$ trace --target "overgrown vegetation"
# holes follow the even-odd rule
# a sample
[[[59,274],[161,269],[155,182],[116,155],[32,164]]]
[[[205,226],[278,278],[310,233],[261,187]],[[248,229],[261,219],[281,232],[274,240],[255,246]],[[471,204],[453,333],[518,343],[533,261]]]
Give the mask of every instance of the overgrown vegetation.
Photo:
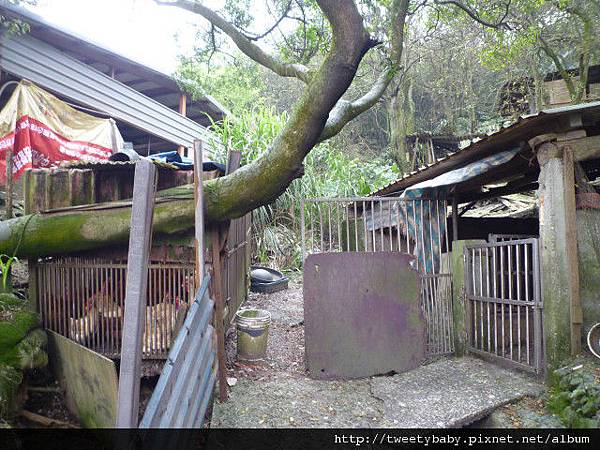
[[[271,265],[288,270],[298,269],[301,265],[300,220],[302,199],[316,197],[364,196],[398,178],[399,172],[397,167],[381,158],[366,160],[348,155],[340,148],[327,141],[317,146],[306,158],[304,176],[292,182],[290,186],[274,203],[253,211],[253,226],[252,239],[255,258],[257,262]],[[270,144],[280,131],[287,119],[287,113],[277,114],[273,108],[260,107],[212,126],[224,147],[242,151],[242,164],[246,164],[256,159],[269,150]],[[223,154],[218,156],[223,163],[227,156]]]
[[[600,428],[600,372],[596,364],[580,359],[564,368],[555,371],[553,384],[547,406],[550,411],[558,416],[565,426],[571,428]]]

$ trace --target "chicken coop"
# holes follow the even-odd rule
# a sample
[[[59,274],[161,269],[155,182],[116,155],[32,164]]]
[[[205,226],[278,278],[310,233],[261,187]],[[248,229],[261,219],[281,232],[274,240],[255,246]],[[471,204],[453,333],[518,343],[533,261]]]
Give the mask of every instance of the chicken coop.
[[[119,359],[121,351],[126,285],[127,255],[127,244],[118,244],[98,250],[59,255],[30,260],[30,295],[40,315],[43,326],[110,358]],[[194,251],[194,230],[175,235],[155,235],[150,256],[143,353],[144,359],[165,359],[197,289],[194,285],[195,258]],[[132,197],[135,162],[110,162],[106,163],[81,163],[64,168],[30,170],[25,174],[24,191],[26,213],[60,214],[63,210],[105,208],[115,205],[110,203]],[[224,322],[229,323],[246,296],[250,255],[246,240],[251,220],[249,215],[216,227],[207,226],[205,243],[207,267],[212,271],[212,244],[215,235],[226,236],[225,244],[221,251],[222,291],[225,302]],[[164,167],[159,169],[159,190],[192,183],[194,171],[172,170]],[[211,179],[222,174],[213,164],[208,172],[205,164],[204,179]]]

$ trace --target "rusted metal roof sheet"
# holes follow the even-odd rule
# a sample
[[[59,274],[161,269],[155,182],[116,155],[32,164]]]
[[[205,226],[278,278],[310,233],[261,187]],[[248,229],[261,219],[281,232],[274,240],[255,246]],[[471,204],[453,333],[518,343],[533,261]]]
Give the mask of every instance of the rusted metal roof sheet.
[[[516,144],[526,142],[534,136],[554,131],[553,122],[559,118],[577,112],[596,118],[600,117],[600,101],[575,105],[570,105],[542,111],[538,113],[521,117],[515,122],[499,130],[444,158],[435,163],[422,167],[381,189],[370,194],[372,196],[385,196],[397,193],[415,184],[432,178],[465,165],[492,154],[503,151]]]

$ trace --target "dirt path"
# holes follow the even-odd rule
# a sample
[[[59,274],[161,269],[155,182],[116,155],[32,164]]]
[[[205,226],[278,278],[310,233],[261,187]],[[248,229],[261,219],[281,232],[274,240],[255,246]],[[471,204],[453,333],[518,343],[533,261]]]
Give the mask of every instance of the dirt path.
[[[250,365],[237,363],[235,359],[235,328],[230,329],[226,338],[231,389],[229,402],[223,403],[215,402],[211,427],[453,427],[466,425],[480,419],[498,407],[526,396],[538,396],[544,388],[541,384],[528,376],[506,370],[474,358],[448,358],[429,363],[407,373],[366,378],[357,380],[323,381],[308,378],[304,363],[304,336],[302,291],[300,285],[294,284],[286,291],[268,295],[252,294],[244,306],[265,308],[271,312],[273,320],[270,331],[267,358],[261,363]]]

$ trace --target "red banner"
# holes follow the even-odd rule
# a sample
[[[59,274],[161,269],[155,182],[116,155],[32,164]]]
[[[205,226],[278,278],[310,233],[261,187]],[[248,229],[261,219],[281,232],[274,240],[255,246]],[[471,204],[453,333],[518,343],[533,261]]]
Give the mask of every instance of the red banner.
[[[54,166],[62,161],[79,160],[106,160],[113,154],[111,149],[89,142],[70,140],[52,130],[45,124],[29,116],[21,116],[16,123],[15,131],[0,138],[0,183],[4,184],[6,180],[6,152],[11,148],[13,149],[12,166],[13,179],[17,179],[29,168],[42,168]]]

